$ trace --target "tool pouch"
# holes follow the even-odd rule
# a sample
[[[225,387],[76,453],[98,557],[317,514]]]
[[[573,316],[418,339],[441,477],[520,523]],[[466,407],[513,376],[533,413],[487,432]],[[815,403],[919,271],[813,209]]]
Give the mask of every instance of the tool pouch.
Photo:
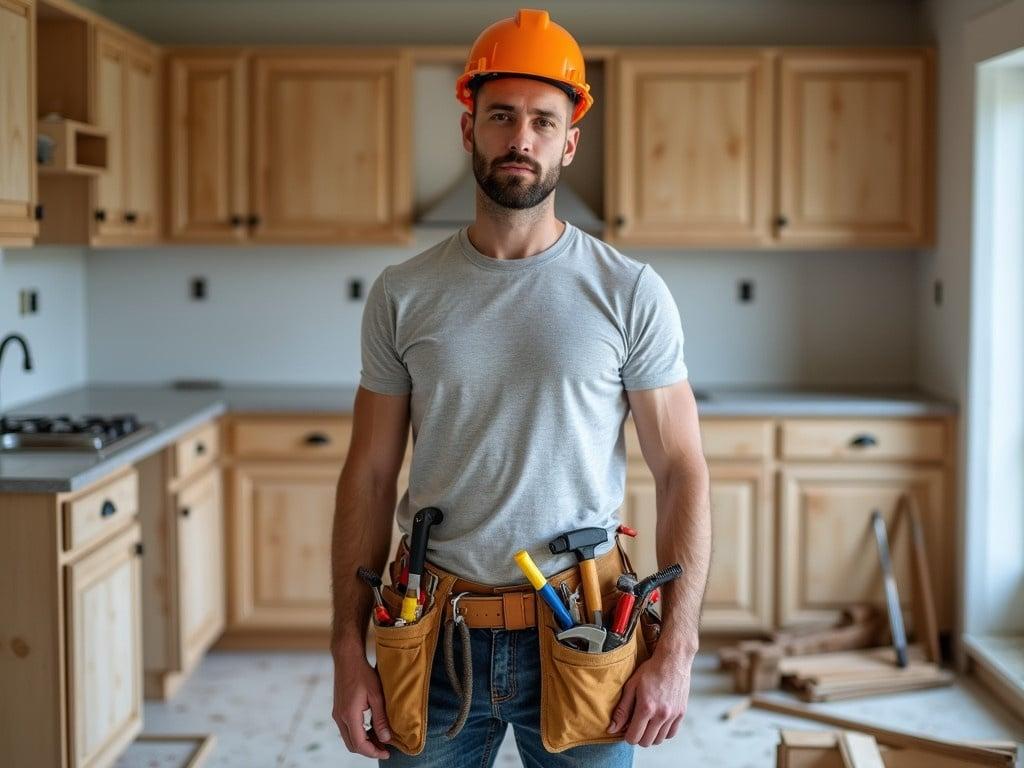
[[[426,608],[418,621],[401,627],[374,625],[377,672],[381,682],[392,739],[387,742],[412,757],[423,751],[426,741],[429,685],[444,607],[455,581],[455,577],[447,576],[440,579],[431,604]],[[384,601],[392,616],[400,616],[402,597],[391,585],[384,585],[381,590]]]
[[[541,688],[541,738],[546,751],[556,753],[580,745],[616,742],[624,739],[625,728],[612,735],[607,730],[624,686],[636,669],[650,655],[642,631],[634,631],[624,644],[607,652],[591,653],[573,648],[559,641],[556,636],[560,629],[549,606],[542,599],[536,602],[542,679]],[[613,607],[619,593],[612,582],[601,584],[602,602],[605,607]],[[620,545],[624,571],[632,573],[632,568]]]

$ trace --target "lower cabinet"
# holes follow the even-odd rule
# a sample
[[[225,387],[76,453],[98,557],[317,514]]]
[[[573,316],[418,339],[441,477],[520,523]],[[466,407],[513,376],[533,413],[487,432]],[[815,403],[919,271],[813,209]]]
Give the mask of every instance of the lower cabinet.
[[[111,766],[141,730],[143,689],[141,561],[143,554],[136,472],[130,468],[73,493],[0,493],[0,634],[0,764],[7,766],[54,766],[58,768],[104,768]]]
[[[869,601],[884,606],[884,593],[877,547],[870,521],[873,510],[878,509],[885,518],[893,564],[906,618],[911,619],[912,586],[910,532],[908,521],[895,515],[902,495],[908,494],[915,499],[924,530],[939,626],[950,627],[952,584],[948,583],[951,569],[940,565],[949,562],[946,510],[945,475],[941,467],[842,464],[788,465],[780,470],[779,602],[778,623],[785,627],[834,621],[845,604]]]
[[[141,570],[138,551],[139,529],[137,525],[67,567],[67,651],[69,688],[73,695],[69,699],[69,742],[71,767],[107,765],[141,729],[142,715],[141,632]]]

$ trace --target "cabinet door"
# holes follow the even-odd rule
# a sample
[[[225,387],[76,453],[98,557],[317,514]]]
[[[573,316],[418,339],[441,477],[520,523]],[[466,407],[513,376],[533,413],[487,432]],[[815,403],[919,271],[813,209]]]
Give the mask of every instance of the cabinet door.
[[[35,219],[36,186],[35,157],[36,153],[35,60],[35,10],[32,0],[0,0],[0,105],[4,106],[0,118],[0,245],[31,245],[33,237],[38,233],[38,224]]]
[[[183,56],[172,59],[168,67],[169,89],[169,202],[170,218],[169,235],[172,239],[211,242],[229,242],[246,239],[249,208],[247,193],[248,156],[247,143],[245,58],[231,54],[223,56]]]
[[[780,473],[779,610],[778,623],[783,626],[835,621],[841,608],[854,603],[873,602],[884,610],[884,596],[879,556],[870,520],[873,509],[878,509],[885,519],[901,601],[907,606],[913,599],[912,589],[909,527],[903,517],[896,523],[894,514],[901,494],[912,494],[918,503],[923,524],[940,627],[949,628],[950,568],[941,569],[938,565],[949,562],[942,468],[889,465],[793,465],[784,466]]]
[[[179,629],[182,669],[188,671],[223,630],[225,617],[224,527],[220,468],[213,467],[193,481],[178,494],[175,511],[177,522],[178,566]]]
[[[125,58],[125,122],[124,181],[125,217],[133,239],[141,242],[156,239],[159,228],[159,214],[157,200],[157,174],[159,163],[157,136],[158,106],[158,75],[156,59],[140,52],[130,51]]]
[[[259,240],[320,241],[372,240],[403,241],[408,237],[409,213],[408,64],[399,55],[358,55],[312,57],[259,56],[254,59],[254,156],[253,181],[255,210],[259,221],[251,233]]]
[[[135,524],[129,530],[67,567],[67,644],[70,757],[70,768],[108,765],[141,729],[142,673],[141,642],[141,570],[136,545],[140,539],[139,525]]]
[[[96,32],[96,123],[107,132],[107,170],[97,176],[96,209],[93,213],[96,219],[95,233],[100,236],[126,234],[129,226],[125,220],[126,205],[125,188],[125,95],[126,49],[120,39],[101,28]]]
[[[767,53],[732,53],[699,52],[666,56],[625,55],[619,65],[618,171],[615,176],[618,220],[611,231],[617,243],[634,244],[749,246],[764,243],[770,235],[771,153],[771,61]]]
[[[231,588],[230,621],[232,626],[272,629],[329,629],[331,617],[330,548],[336,489],[340,469],[336,463],[314,464],[279,462],[275,463],[239,463],[234,470],[231,516]]]
[[[768,476],[762,463],[709,463],[713,550],[701,620],[701,629],[705,631],[767,631],[772,625],[772,543],[773,521]],[[624,545],[634,566],[641,578],[657,571],[656,536],[657,513],[655,483],[649,472],[633,467],[628,477],[624,508],[622,514],[623,522],[639,530],[637,539],[623,538]]]
[[[796,245],[901,246],[927,244],[932,193],[930,90],[931,59],[925,52],[896,53],[786,52],[781,57],[779,243]]]

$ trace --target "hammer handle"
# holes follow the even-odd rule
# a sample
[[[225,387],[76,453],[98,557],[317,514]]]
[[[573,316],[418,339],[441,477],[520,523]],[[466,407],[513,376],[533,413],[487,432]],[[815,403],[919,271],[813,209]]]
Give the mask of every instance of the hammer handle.
[[[600,587],[595,559],[587,559],[579,562],[586,607],[593,623],[597,624],[596,612],[603,612]]]

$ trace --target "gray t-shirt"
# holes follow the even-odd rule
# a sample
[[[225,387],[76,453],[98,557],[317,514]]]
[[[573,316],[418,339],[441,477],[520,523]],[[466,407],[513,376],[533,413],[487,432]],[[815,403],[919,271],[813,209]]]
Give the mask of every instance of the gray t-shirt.
[[[363,314],[361,387],[383,394],[410,394],[414,446],[408,487],[395,513],[401,531],[410,533],[414,513],[431,505],[444,511],[444,522],[431,530],[427,559],[465,578],[490,585],[523,584],[526,580],[512,556],[525,548],[546,576],[575,564],[573,554],[552,555],[546,544],[554,537],[579,527],[605,527],[610,539],[596,550],[599,555],[612,548],[625,484],[624,422],[629,410],[625,391],[662,387],[687,378],[681,324],[676,304],[662,278],[651,268],[567,223],[562,236],[548,249],[525,259],[497,260],[480,253],[467,237],[467,228],[402,263],[387,267],[370,288]],[[653,539],[654,529],[640,534]]]

